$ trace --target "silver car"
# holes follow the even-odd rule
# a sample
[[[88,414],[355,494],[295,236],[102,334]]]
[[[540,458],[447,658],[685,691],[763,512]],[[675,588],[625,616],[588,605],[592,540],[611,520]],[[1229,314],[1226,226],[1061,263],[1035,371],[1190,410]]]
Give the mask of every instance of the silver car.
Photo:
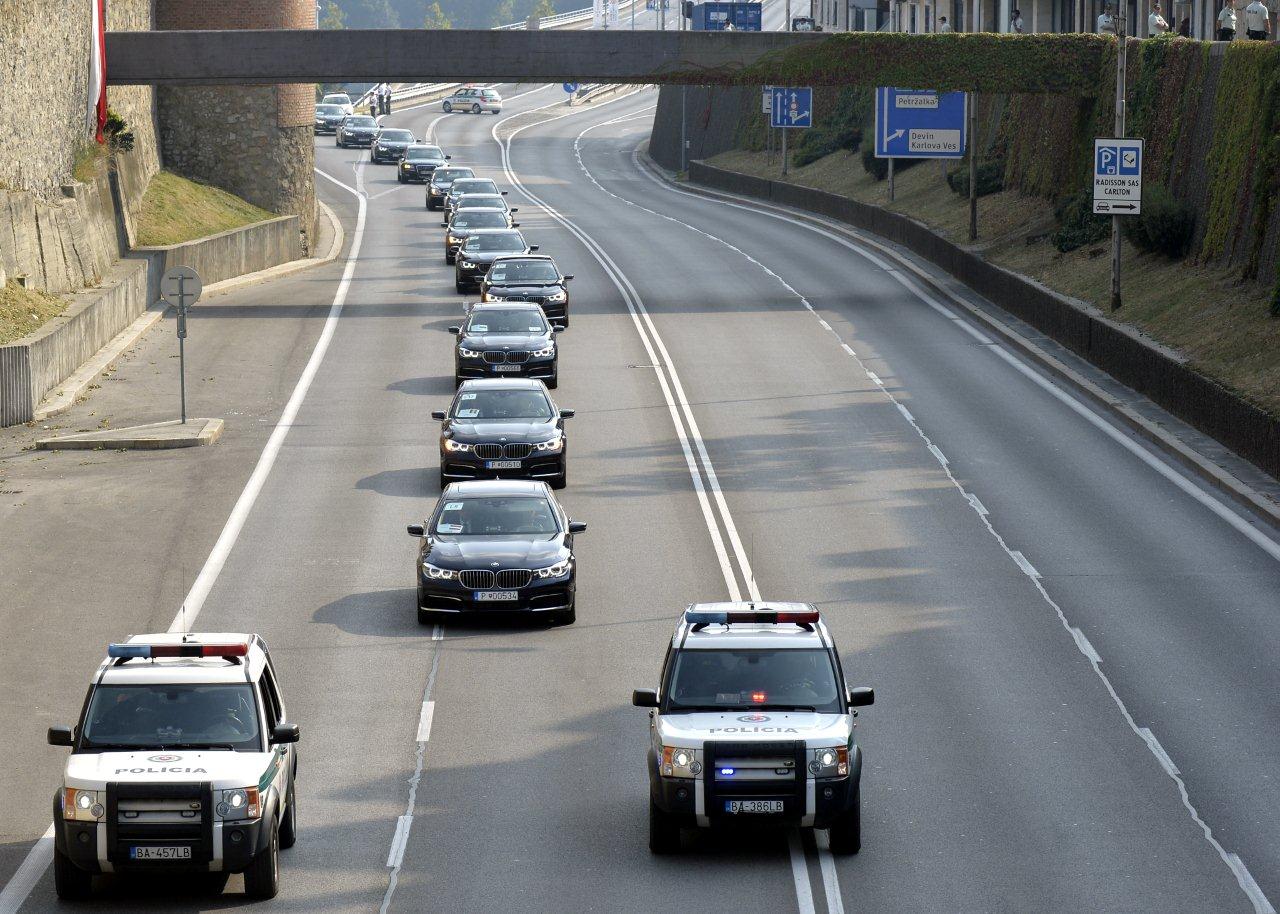
[[[479,114],[486,112],[497,114],[502,111],[502,98],[496,90],[487,88],[465,87],[457,91],[451,96],[443,100],[442,110],[447,113],[455,111],[461,111]]]

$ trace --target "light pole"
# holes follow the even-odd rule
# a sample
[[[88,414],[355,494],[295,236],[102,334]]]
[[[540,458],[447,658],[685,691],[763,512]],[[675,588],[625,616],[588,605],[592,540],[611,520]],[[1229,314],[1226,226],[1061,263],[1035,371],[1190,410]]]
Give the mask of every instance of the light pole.
[[[1126,125],[1126,93],[1127,47],[1125,10],[1123,0],[1117,4],[1117,14],[1115,18],[1116,37],[1118,42],[1116,64],[1115,109],[1115,136],[1122,139],[1125,135]],[[1112,270],[1110,307],[1113,312],[1122,306],[1121,291],[1121,216],[1112,215]]]

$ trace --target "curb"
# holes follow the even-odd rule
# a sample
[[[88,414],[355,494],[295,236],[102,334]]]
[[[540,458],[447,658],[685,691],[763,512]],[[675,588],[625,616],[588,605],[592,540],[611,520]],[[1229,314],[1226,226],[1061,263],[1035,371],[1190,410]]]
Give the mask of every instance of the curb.
[[[44,398],[33,413],[32,421],[39,422],[65,412],[73,406],[92,382],[126,350],[132,347],[168,311],[168,304],[158,299],[127,327],[113,338],[51,393]],[[205,287],[204,294],[216,294],[229,291],[244,285],[271,280],[333,261],[339,255],[345,240],[345,234],[340,221],[330,207],[322,201],[316,201],[333,228],[333,238],[329,249],[323,257],[301,259],[242,276],[223,280]]]
[[[1088,400],[1118,418],[1122,424],[1205,482],[1274,527],[1280,530],[1280,505],[1227,470],[1202,455],[1157,424],[1138,413],[1060,360],[1023,336],[1012,326],[959,297],[886,242],[876,244],[877,249],[910,269],[914,276],[967,315],[1017,349],[1019,353],[1070,385]],[[848,225],[792,207],[764,201],[748,196],[733,194],[689,182],[676,182],[650,157],[646,149],[640,154],[644,165],[656,176],[665,182],[709,198],[722,197],[739,202],[761,204],[837,232],[859,244],[867,244],[869,240]]]
[[[225,426],[223,420],[216,418],[194,418],[187,421],[187,427],[201,426],[199,431],[194,435],[177,420],[173,420],[119,429],[112,429],[40,439],[36,442],[37,449],[49,451],[72,450],[153,450],[186,448],[211,445],[219,439]],[[170,430],[184,432],[184,434],[165,434]],[[132,437],[123,433],[135,433]]]

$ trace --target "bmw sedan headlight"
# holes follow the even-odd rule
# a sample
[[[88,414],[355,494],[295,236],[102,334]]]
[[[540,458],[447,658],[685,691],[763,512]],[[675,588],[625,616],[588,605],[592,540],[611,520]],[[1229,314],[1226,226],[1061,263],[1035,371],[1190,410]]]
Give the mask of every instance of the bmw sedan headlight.
[[[474,448],[472,444],[461,442],[451,439],[444,439],[444,445],[446,450],[452,452],[470,452]]]
[[[257,819],[261,817],[261,806],[260,793],[257,787],[221,790],[219,802],[216,807],[216,812],[220,818],[229,820],[240,819]]]
[[[483,297],[486,302],[504,302],[508,300],[505,297],[486,292],[485,291]]]
[[[477,268],[477,264],[465,260],[459,261],[461,269],[468,269],[473,270]]]
[[[74,821],[95,821],[103,817],[105,810],[96,791],[68,787],[64,789],[63,806],[63,813],[64,819]]]
[[[545,301],[551,303],[564,303],[567,299],[567,293],[563,290],[559,290],[552,293],[545,298]]]
[[[438,567],[423,561],[422,566],[423,570],[428,579],[435,580],[453,580],[456,576],[457,572],[455,570]]]
[[[701,750],[680,747],[662,746],[661,772],[663,776],[681,778],[696,778],[702,771]]]
[[[849,751],[847,747],[840,746],[814,749],[810,750],[809,771],[817,778],[831,778],[848,776],[849,770]]]
[[[463,358],[473,359],[482,357],[482,352],[465,348],[461,346],[459,346],[457,351],[459,356]]]
[[[554,345],[552,345],[547,347],[535,350],[531,353],[531,358],[545,358],[555,356],[556,349]]]
[[[465,240],[465,236],[457,236],[449,234],[446,240],[449,245],[457,246],[462,244]]]
[[[561,434],[547,441],[536,443],[534,447],[536,451],[547,452],[560,450],[563,446],[564,439],[563,434]]]
[[[562,577],[568,574],[570,569],[570,560],[565,560],[549,567],[536,570],[536,576],[541,579],[550,579]]]

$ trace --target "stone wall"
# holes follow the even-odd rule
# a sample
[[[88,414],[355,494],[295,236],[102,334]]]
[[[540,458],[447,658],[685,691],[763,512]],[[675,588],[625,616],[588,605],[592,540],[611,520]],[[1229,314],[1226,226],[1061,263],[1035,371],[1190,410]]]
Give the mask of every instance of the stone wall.
[[[222,87],[162,87],[158,93],[162,148],[167,168],[223,188],[273,213],[300,215],[304,248],[309,251],[316,215],[313,170],[314,152],[312,129],[314,85]],[[314,0],[156,0],[156,28],[161,29],[305,29],[317,26]]]

